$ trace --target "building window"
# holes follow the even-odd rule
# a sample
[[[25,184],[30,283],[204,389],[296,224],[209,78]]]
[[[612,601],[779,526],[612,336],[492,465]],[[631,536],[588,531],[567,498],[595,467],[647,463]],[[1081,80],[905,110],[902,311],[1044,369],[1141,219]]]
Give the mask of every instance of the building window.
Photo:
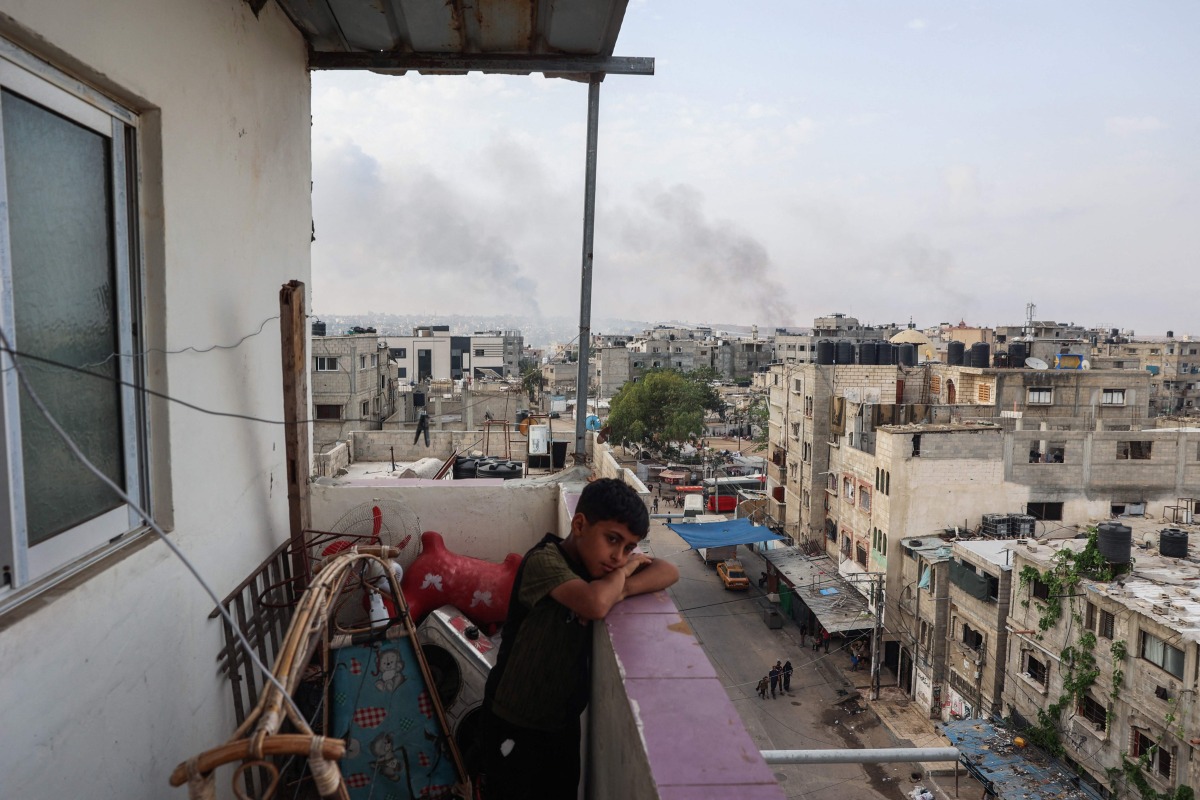
[[[1086,629],[1093,632],[1095,629],[1097,608],[1092,602],[1086,602],[1085,611],[1085,619],[1084,624]]]
[[[849,477],[843,477],[843,496],[849,504],[853,505],[855,501],[854,486],[853,480]]]
[[[406,348],[396,348],[396,357],[402,359],[407,357],[406,352]],[[454,355],[458,355],[458,353],[454,353]]]
[[[382,406],[381,403],[381,398],[377,396],[373,400],[373,411],[377,414],[381,413]]]
[[[314,415],[317,420],[338,420],[342,419],[342,405],[337,405],[319,404],[315,406],[315,413]]]
[[[138,117],[36,59],[28,58],[29,70],[0,58],[0,142],[4,155],[0,175],[7,202],[0,209],[0,234],[8,251],[0,265],[0,324],[11,347],[30,356],[83,365],[98,381],[48,363],[19,362],[33,391],[87,458],[143,507],[149,491],[141,358],[115,358],[116,353],[139,353],[145,349],[138,323],[143,315],[138,223]],[[142,525],[129,506],[74,457],[26,395],[7,353],[0,356],[0,416],[8,420],[0,470],[8,475],[0,499],[0,558],[8,585],[17,589],[50,574]]]
[[[483,357],[485,352],[483,348],[474,348],[474,355],[477,357]]]
[[[977,394],[978,402],[983,403],[988,403],[991,401],[992,389],[990,384],[980,384],[977,389]]]
[[[1025,673],[1035,682],[1045,687],[1047,684],[1047,668],[1045,662],[1033,656],[1030,651],[1025,651]]]
[[[1044,521],[1062,521],[1063,502],[1031,502],[1027,503],[1026,514]]]
[[[1112,640],[1114,637],[1115,617],[1113,613],[1101,610],[1099,617],[1099,628],[1097,632],[1098,636],[1107,639]]]
[[[407,377],[407,367],[398,367],[398,378],[403,379]]]
[[[1144,440],[1135,440],[1131,441],[1117,441],[1116,460],[1149,460],[1151,457],[1152,445],[1152,441]]]
[[[380,385],[379,387],[381,391],[385,390],[387,385],[387,375],[380,375]]]
[[[1044,387],[1031,387],[1027,389],[1027,404],[1032,405],[1048,405],[1052,404],[1052,388]]]
[[[370,367],[378,367],[378,354],[373,353],[370,357]]]
[[[1139,758],[1145,757],[1147,770],[1161,777],[1169,780],[1171,777],[1172,759],[1171,753],[1140,731],[1135,730],[1133,736],[1132,755]]]
[[[802,496],[802,503],[804,508],[810,508],[810,494],[808,490],[804,490]]]
[[[1049,585],[1035,578],[1032,585],[1031,594],[1035,599],[1044,600],[1049,600]]]
[[[339,370],[338,357],[326,357],[318,356],[314,358],[314,371],[320,372],[329,371],[335,371]]]
[[[871,499],[870,490],[864,486],[860,486],[858,492],[858,504],[863,511],[869,512],[871,507]]]
[[[1107,388],[1102,391],[1101,405],[1120,406],[1125,405],[1125,390],[1121,389],[1109,389]]]
[[[812,449],[812,445],[808,442],[804,442],[802,445],[802,460],[807,463],[811,461]]]
[[[1081,703],[1079,704],[1078,711],[1085,719],[1094,725],[1097,730],[1102,731],[1107,730],[1107,719],[1108,715],[1106,707],[1097,701],[1088,694],[1085,693]]]
[[[359,369],[366,369],[368,365],[368,360],[366,355],[359,355]]]
[[[962,629],[962,641],[964,645],[977,652],[982,650],[984,646],[984,638],[982,633],[973,629],[968,624],[963,624]]]
[[[814,400],[812,396],[806,396],[804,399],[804,415],[810,418],[813,416]]]
[[[860,564],[861,566],[866,567],[867,563],[867,555],[865,547],[861,543],[857,543],[855,548],[856,552],[856,562]]]
[[[1141,645],[1141,657],[1145,660],[1164,670],[1182,681],[1184,669],[1184,651],[1166,643],[1163,639],[1143,631]]]
[[[792,423],[791,426],[792,433],[792,437],[795,441],[799,439],[800,431],[800,423]]]
[[[370,414],[370,405],[369,401],[362,401],[361,406],[361,418],[368,418]]]

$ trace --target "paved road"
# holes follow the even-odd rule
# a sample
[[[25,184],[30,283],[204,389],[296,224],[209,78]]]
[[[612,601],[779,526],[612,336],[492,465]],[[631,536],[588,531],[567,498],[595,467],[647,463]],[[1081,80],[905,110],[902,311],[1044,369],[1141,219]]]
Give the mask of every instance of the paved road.
[[[647,547],[655,557],[668,559],[680,569],[680,580],[669,592],[707,653],[754,742],[762,749],[800,749],[886,747],[899,745],[874,714],[855,701],[843,702],[853,689],[840,670],[849,657],[836,649],[828,655],[801,646],[799,628],[788,620],[782,629],[770,630],[764,622],[758,602],[765,596],[753,583],[748,592],[726,592],[712,567],[708,567],[660,520],[653,521]],[[788,798],[854,798],[899,800],[915,785],[910,774],[920,769],[914,764],[865,765],[775,766],[774,771]],[[776,661],[792,661],[794,671],[790,693],[763,700],[758,698],[754,687]],[[750,576],[758,576],[757,557],[740,548]],[[866,672],[860,684],[866,686]]]

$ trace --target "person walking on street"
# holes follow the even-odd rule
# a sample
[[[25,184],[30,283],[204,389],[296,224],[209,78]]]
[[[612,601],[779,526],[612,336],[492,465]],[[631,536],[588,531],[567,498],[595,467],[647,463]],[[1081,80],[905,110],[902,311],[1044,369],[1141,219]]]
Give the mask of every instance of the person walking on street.
[[[808,627],[806,623],[801,623],[800,625],[801,645],[802,647],[806,645],[806,640],[808,631]]]
[[[824,646],[824,650],[827,655],[829,653],[830,643],[830,633],[826,630],[822,628],[821,635],[822,641]]]
[[[782,670],[782,675],[783,691],[790,694],[790,685],[793,669],[792,663],[789,660],[784,663]]]
[[[757,693],[761,699],[765,699],[768,688],[768,677],[764,676],[757,685],[756,689]]]
[[[819,650],[821,643],[820,628],[814,628],[813,635],[812,650],[815,652]]]
[[[659,510],[659,501],[657,497],[654,497],[652,505],[652,509],[654,514],[658,514]]]
[[[777,689],[780,675],[780,670],[778,666],[773,666],[769,672],[769,681],[771,696],[773,700],[776,696]]]

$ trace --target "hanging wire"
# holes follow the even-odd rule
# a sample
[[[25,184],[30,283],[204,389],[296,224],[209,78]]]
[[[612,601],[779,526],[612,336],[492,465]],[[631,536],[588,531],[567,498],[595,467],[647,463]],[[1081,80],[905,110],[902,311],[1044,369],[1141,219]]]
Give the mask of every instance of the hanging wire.
[[[216,593],[192,562],[167,535],[153,518],[118,485],[87,458],[46,407],[31,385],[21,364],[13,357],[13,364],[19,381],[30,400],[77,460],[111,490],[142,519],[168,548],[184,565],[208,595],[224,619],[235,633],[247,656],[267,681],[276,686],[289,706],[299,719],[304,717],[283,685],[262,661],[229,611],[224,607]],[[2,326],[0,326],[0,341],[3,345],[3,351],[15,356]]]

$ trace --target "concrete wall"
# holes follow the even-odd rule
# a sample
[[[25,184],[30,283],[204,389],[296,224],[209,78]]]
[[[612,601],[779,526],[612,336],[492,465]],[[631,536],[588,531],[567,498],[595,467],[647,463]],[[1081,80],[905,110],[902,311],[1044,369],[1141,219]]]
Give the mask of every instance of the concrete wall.
[[[505,457],[505,435],[497,428],[486,438],[482,430],[464,431],[430,430],[430,445],[426,447],[423,435],[417,444],[413,442],[415,427],[405,430],[355,431],[350,434],[353,443],[354,459],[359,462],[390,461],[393,447],[396,461],[412,461],[426,457],[448,458],[455,451],[466,453],[479,451],[498,456]],[[509,444],[510,457],[515,460],[524,461],[528,440],[516,433]]]
[[[291,279],[310,282],[310,106],[305,44],[277,6],[267,3],[258,19],[242,0],[113,0],[109,2],[0,0],[0,28],[56,66],[97,86],[143,114],[140,135],[142,222],[148,300],[145,330],[152,346],[169,349],[235,341],[278,313],[279,287]],[[81,575],[49,596],[40,597],[0,619],[0,700],[12,745],[0,751],[0,793],[7,797],[171,797],[166,778],[178,762],[224,739],[234,728],[229,686],[216,670],[222,625],[207,617],[214,604],[161,543],[154,542]],[[252,571],[287,535],[283,426],[213,416],[154,403],[156,513],[174,522],[171,535],[222,597]],[[235,349],[149,357],[152,380],[172,395],[204,407],[270,419],[281,419],[280,339],[268,323],[264,335],[251,337]]]

